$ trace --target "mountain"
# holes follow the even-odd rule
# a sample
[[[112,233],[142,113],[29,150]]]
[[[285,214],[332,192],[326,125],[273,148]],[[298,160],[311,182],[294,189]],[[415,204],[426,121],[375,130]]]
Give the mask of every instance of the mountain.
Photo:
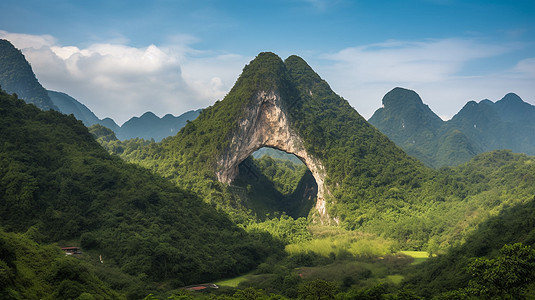
[[[525,122],[533,124],[535,119],[535,106],[525,102],[517,95],[513,93],[509,93],[500,100],[498,101],[494,105],[500,116],[504,121],[516,123],[521,123]]]
[[[93,112],[84,105],[72,97],[65,93],[47,90],[48,95],[52,101],[59,109],[59,111],[67,115],[72,114],[79,120],[81,121],[88,127],[94,124],[100,123],[101,121]]]
[[[168,114],[161,118],[158,117],[151,112],[147,112],[140,117],[133,117],[126,122],[121,126],[117,125],[111,118],[100,119],[89,109],[84,105],[72,97],[62,92],[48,91],[49,96],[62,113],[67,114],[73,114],[77,119],[82,121],[88,127],[97,124],[107,127],[114,131],[119,139],[123,140],[127,139],[140,138],[148,140],[154,139],[156,141],[160,141],[164,138],[174,135],[190,121],[196,118],[199,114],[201,110],[189,111],[181,115],[176,117],[170,114]]]
[[[299,165],[303,164],[302,163],[295,155],[289,154],[279,150],[271,148],[266,147],[262,148],[261,148],[253,153],[252,156],[257,159],[259,159],[263,157],[264,156],[268,156],[272,158],[282,160],[286,160],[290,161],[295,164]]]
[[[468,102],[451,120],[444,122],[426,106],[415,92],[400,88],[395,88],[383,97],[383,107],[378,109],[368,121],[385,134],[408,153],[430,166],[435,167],[458,165],[467,161],[478,153],[500,149],[511,149],[512,151],[535,155],[535,106],[528,104],[515,94],[511,93],[495,103],[487,99],[478,102],[472,101]]]
[[[377,110],[368,121],[398,145],[404,149],[410,155],[416,157],[426,164],[431,165],[434,160],[437,146],[435,142],[438,134],[438,130],[444,123],[428,106],[424,104],[418,94],[414,91],[397,87],[387,93],[382,99],[383,107]]]
[[[62,92],[47,91],[52,101],[59,109],[63,114],[73,114],[77,119],[82,121],[88,127],[97,124],[107,127],[114,131],[119,139],[123,140],[127,139],[140,138],[148,140],[154,139],[156,141],[160,141],[164,138],[174,135],[190,121],[196,118],[199,114],[201,110],[189,111],[177,117],[168,114],[161,118],[158,117],[151,112],[147,112],[140,117],[133,117],[126,122],[121,126],[117,125],[111,118],[100,119],[87,107],[72,97]]]
[[[176,136],[148,146],[137,146],[131,150],[121,146],[122,157],[152,169],[180,185],[201,193],[206,200],[233,210],[244,204],[243,198],[229,187],[238,175],[240,164],[256,150],[263,147],[270,147],[294,154],[305,164],[312,174],[318,186],[316,202],[311,214],[326,223],[348,222],[353,223],[359,214],[353,207],[359,203],[365,203],[371,198],[362,191],[371,188],[379,199],[389,188],[407,188],[415,178],[426,172],[416,160],[410,158],[364,119],[343,99],[334,93],[325,81],[320,78],[303,59],[293,55],[283,61],[274,53],[261,53],[245,67],[233,88],[223,100],[202,111],[199,117],[185,126]],[[333,210],[335,203],[342,215]],[[224,203],[237,203],[230,208]],[[373,188],[380,185],[380,189]]]
[[[97,258],[100,254],[106,263],[99,268],[107,282],[120,289],[129,288],[140,289],[140,293],[130,298],[141,298],[148,294],[148,289],[155,288],[155,282],[165,282],[175,287],[236,275],[251,269],[270,254],[281,250],[280,245],[268,236],[249,234],[231,222],[227,215],[206,204],[197,196],[174,185],[149,171],[125,162],[119,158],[109,155],[78,120],[55,111],[43,111],[12,96],[0,91],[0,213],[0,225],[5,231],[22,233],[31,232],[44,243],[57,243],[81,246],[88,260],[99,263]]]
[[[51,100],[46,91],[37,80],[29,64],[20,50],[16,49],[9,41],[0,39],[0,88],[10,94],[15,93],[22,99],[29,103],[33,104],[42,109],[47,110],[51,109],[58,110]]]
[[[383,107],[377,110],[368,121],[378,127],[384,128],[384,133],[396,140],[407,140],[413,143],[417,142],[420,143],[426,141],[428,133],[432,135],[443,125],[443,121],[426,105],[422,101],[418,94],[413,91],[397,87],[386,94],[382,99]],[[421,134],[419,137],[415,133]]]
[[[516,205],[532,198],[535,187],[532,159],[524,155],[501,151],[480,154],[472,159],[470,165],[435,170],[426,167],[403,151],[378,130],[367,122],[299,57],[291,56],[284,61],[272,53],[261,53],[247,65],[231,90],[224,99],[203,110],[197,119],[188,123],[178,134],[159,143],[129,140],[104,143],[107,149],[128,161],[150,169],[181,187],[198,193],[206,202],[227,212],[236,223],[247,224],[269,216],[290,212],[294,217],[308,215],[309,222],[338,225],[346,229],[361,231],[394,239],[402,248],[419,250],[432,248],[433,243],[442,247],[457,244],[492,212],[500,211],[503,207]],[[250,155],[262,147],[275,148],[295,155],[303,162],[308,170],[299,182],[315,193],[310,207],[308,197],[282,197],[280,190],[269,189],[291,178],[294,183],[298,181],[292,171],[278,176],[265,160],[265,166],[250,161]],[[443,134],[446,149],[441,151],[446,159],[449,153],[469,155],[475,149],[468,137],[460,131],[453,130]],[[415,121],[428,129],[440,131],[439,121],[424,106],[420,111],[428,116]],[[396,90],[405,94],[414,107],[421,104],[412,92]],[[305,175],[309,173],[315,185],[309,185]],[[104,134],[100,141],[109,140],[110,134]],[[414,126],[411,120],[407,120],[406,126]]]
[[[151,112],[147,112],[140,117],[133,117],[123,124],[120,128],[116,130],[117,137],[122,140],[136,138],[140,138],[148,140],[153,139],[158,142],[167,137],[175,135],[180,129],[186,125],[188,121],[192,121],[199,116],[201,109],[186,112],[181,115],[176,117],[170,114],[168,114],[161,118],[158,117]]]
[[[516,152],[526,153],[531,155],[535,155],[535,106],[525,102],[515,94],[510,93],[495,103],[488,100],[483,100],[478,103],[471,101],[457,114],[447,124],[449,128],[456,128],[462,131],[481,148],[482,151],[488,151],[496,149],[510,149]]]

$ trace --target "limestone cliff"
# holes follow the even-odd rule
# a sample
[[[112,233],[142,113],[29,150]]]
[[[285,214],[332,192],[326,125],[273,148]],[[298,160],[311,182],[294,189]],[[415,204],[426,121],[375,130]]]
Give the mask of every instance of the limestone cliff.
[[[281,97],[279,93],[273,90],[267,91],[259,91],[253,98],[253,105],[246,108],[244,116],[239,123],[239,127],[232,132],[231,141],[229,146],[222,154],[217,163],[218,167],[216,174],[219,181],[226,183],[230,183],[237,176],[239,164],[255,151],[263,147],[269,147],[278,149],[296,155],[308,168],[312,173],[318,186],[318,190],[316,208],[321,216],[326,216],[326,211],[324,193],[325,170],[320,160],[311,155],[307,152],[301,137],[291,128],[289,118],[282,104]]]

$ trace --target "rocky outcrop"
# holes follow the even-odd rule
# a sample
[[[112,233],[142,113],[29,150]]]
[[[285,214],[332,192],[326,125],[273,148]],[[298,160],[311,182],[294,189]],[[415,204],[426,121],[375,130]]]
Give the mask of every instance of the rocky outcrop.
[[[279,93],[273,90],[267,91],[259,91],[254,97],[253,105],[251,105],[244,110],[244,115],[240,122],[239,127],[233,134],[230,145],[223,153],[217,162],[218,166],[216,173],[218,180],[225,183],[230,183],[238,174],[238,165],[255,151],[263,147],[272,147],[295,155],[306,165],[313,175],[316,181],[318,187],[317,200],[315,208],[322,218],[327,217],[325,198],[326,189],[324,183],[326,174],[325,169],[320,160],[310,155],[306,150],[302,138],[291,128],[288,115],[281,104],[281,97]]]

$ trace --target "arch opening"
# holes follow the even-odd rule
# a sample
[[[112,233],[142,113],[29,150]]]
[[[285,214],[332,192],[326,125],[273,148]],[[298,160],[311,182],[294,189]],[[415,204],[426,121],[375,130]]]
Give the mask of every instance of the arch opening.
[[[245,206],[250,209],[261,219],[285,214],[294,218],[307,217],[316,203],[318,186],[312,173],[303,161],[295,155],[276,148],[262,147],[251,154],[238,165],[238,173],[231,184],[235,194],[239,196]]]
[[[323,219],[329,220],[326,208],[325,196],[330,192],[324,187],[326,172],[321,160],[308,153],[302,138],[292,127],[279,94],[276,90],[258,91],[251,101],[254,105],[250,105],[245,108],[236,128],[229,137],[229,143],[216,162],[216,176],[219,181],[230,185],[238,177],[240,170],[240,166],[244,167],[243,162],[249,159],[250,155],[259,149],[265,147],[269,147],[293,154],[301,160],[311,172],[317,190],[316,195],[315,211],[323,224]],[[242,187],[240,194],[245,194]]]

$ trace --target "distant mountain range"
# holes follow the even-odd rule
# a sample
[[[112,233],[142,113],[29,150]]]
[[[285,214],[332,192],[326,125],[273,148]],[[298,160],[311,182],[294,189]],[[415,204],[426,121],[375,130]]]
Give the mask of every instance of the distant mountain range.
[[[430,166],[436,167],[457,165],[465,162],[477,154],[498,149],[506,149],[531,155],[535,155],[535,106],[525,102],[514,93],[509,93],[495,103],[487,99],[478,102],[470,101],[449,121],[443,121],[424,103],[416,92],[398,87],[387,93],[383,99],[383,107],[376,111],[369,121],[408,153]]]
[[[458,165],[467,161],[476,154],[497,149],[511,149],[512,151],[535,155],[535,106],[525,102],[515,94],[511,93],[495,103],[487,99],[478,102],[470,101],[450,121],[443,121],[423,102],[416,92],[402,88],[394,88],[383,97],[383,108],[378,109],[368,121],[391,139],[408,153],[430,166],[435,167]],[[15,93],[27,103],[31,103],[44,110],[57,110],[65,114],[72,114],[86,125],[100,124],[114,131],[120,140],[135,138],[159,141],[166,137],[174,135],[189,121],[196,119],[201,110],[189,111],[177,117],[168,114],[161,118],[148,111],[141,116],[132,118],[120,126],[110,118],[99,119],[90,109],[72,97],[62,92],[48,91],[41,86],[21,51],[17,49],[7,40],[0,40],[0,87],[8,93]]]
[[[25,100],[27,103],[31,103],[44,110],[54,109],[65,114],[73,114],[77,119],[81,121],[88,127],[95,124],[99,124],[111,129],[115,132],[117,137],[122,140],[134,138],[153,139],[160,142],[163,138],[176,134],[189,121],[194,120],[199,114],[201,110],[189,111],[177,117],[168,114],[161,118],[158,117],[151,112],[147,112],[140,117],[133,117],[121,126],[117,125],[115,121],[110,118],[99,119],[92,111],[83,104],[65,93],[47,90],[40,84],[21,51],[17,49],[7,40],[0,40],[0,87],[10,94],[16,93],[20,98]]]
[[[133,117],[126,122],[121,126],[117,125],[113,119],[109,118],[99,119],[91,110],[72,97],[62,92],[48,91],[49,96],[62,113],[67,114],[73,114],[79,120],[80,120],[88,127],[95,124],[100,124],[114,131],[117,137],[122,140],[134,138],[142,138],[148,140],[154,139],[156,141],[161,141],[163,138],[174,135],[183,127],[186,125],[187,121],[193,121],[199,114],[201,109],[190,111],[176,117],[170,114],[165,115],[164,117],[160,118],[151,112],[146,112],[140,117]]]
[[[158,142],[159,141],[166,137],[175,135],[179,130],[187,124],[187,121],[191,121],[195,119],[199,116],[201,109],[193,110],[176,117],[170,114],[166,114],[164,117],[160,118],[151,112],[146,112],[140,117],[133,117],[122,125],[116,132],[118,138],[122,140],[134,138],[153,139]]]

